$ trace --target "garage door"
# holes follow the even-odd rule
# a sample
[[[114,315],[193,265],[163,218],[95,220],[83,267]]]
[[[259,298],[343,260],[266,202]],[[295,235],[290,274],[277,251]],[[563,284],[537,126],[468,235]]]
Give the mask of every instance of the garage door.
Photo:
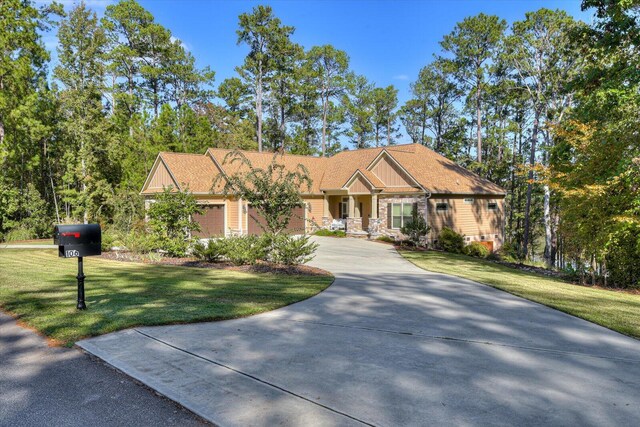
[[[303,234],[305,230],[305,208],[303,207],[293,208],[292,216],[287,227],[287,231],[292,234]],[[264,218],[260,215],[254,207],[249,207],[248,212],[248,233],[251,234],[259,235],[263,233],[263,228],[260,226],[265,224]]]
[[[195,236],[205,238],[224,235],[225,228],[224,221],[224,205],[207,205],[203,207],[203,214],[193,214],[193,220],[199,224],[202,230],[194,233]]]

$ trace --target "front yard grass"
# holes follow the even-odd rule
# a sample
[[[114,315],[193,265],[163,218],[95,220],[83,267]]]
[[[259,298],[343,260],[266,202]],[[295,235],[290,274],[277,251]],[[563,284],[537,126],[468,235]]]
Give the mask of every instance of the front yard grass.
[[[37,330],[59,343],[68,346],[80,339],[135,326],[183,323],[229,319],[251,315],[272,310],[310,297],[325,289],[334,279],[330,276],[303,276],[247,273],[234,271],[113,261],[96,257],[85,258],[84,269],[87,277],[85,285],[88,310],[80,311],[75,309],[77,292],[76,280],[77,260],[58,258],[55,250],[1,249],[0,254],[0,307],[16,316],[24,324]]]
[[[419,252],[415,251],[400,251],[401,255],[419,267],[429,271],[457,276],[476,281],[581,318],[635,338],[640,338],[640,294],[636,294],[576,285],[558,279],[522,271],[492,262],[467,256],[434,251]]]

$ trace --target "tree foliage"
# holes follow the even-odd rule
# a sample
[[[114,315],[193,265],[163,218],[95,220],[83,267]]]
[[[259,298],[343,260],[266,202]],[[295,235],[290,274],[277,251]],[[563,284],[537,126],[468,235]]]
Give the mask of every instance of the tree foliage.
[[[142,227],[145,206],[139,192],[160,150],[202,153],[209,147],[234,148],[324,156],[350,147],[361,148],[402,143],[405,135],[504,187],[506,191],[505,240],[521,257],[581,272],[594,283],[636,285],[640,233],[638,223],[639,154],[637,131],[640,126],[639,6],[634,1],[584,0],[582,7],[595,15],[590,25],[577,21],[560,10],[538,9],[509,24],[498,16],[481,14],[459,21],[441,40],[441,51],[423,65],[411,83],[409,99],[402,99],[395,87],[377,83],[353,70],[347,52],[320,39],[315,47],[297,44],[295,28],[281,21],[271,7],[259,5],[238,17],[237,42],[247,55],[234,74],[213,88],[215,73],[207,67],[199,68],[191,51],[136,0],[121,0],[107,5],[100,20],[86,4],[39,6],[33,0],[4,0],[0,6],[0,236],[49,236],[52,222],[95,221],[124,232]],[[305,187],[302,170],[291,176],[275,164],[252,177],[263,189],[271,189],[267,178],[275,179],[285,211],[300,202],[287,178]],[[280,231],[287,215],[264,199],[252,199],[273,218],[271,228]],[[59,23],[56,63],[52,65],[42,37]],[[244,188],[246,201],[255,189]],[[245,171],[252,169],[240,159]]]
[[[203,212],[202,207],[198,205],[194,196],[187,191],[176,191],[169,187],[159,194],[148,210],[149,226],[152,235],[158,248],[166,250],[172,256],[185,256],[192,240],[192,233],[200,229],[199,224],[193,220],[193,215]]]
[[[224,163],[238,164],[239,172],[225,176],[220,175],[216,180],[214,187],[219,181],[224,181],[223,194],[241,198],[257,210],[260,217],[264,219],[264,226],[258,218],[254,218],[266,232],[275,235],[282,233],[287,227],[292,217],[294,208],[304,206],[301,193],[310,192],[312,181],[307,170],[304,165],[300,164],[293,170],[278,162],[280,156],[275,152],[271,162],[264,168],[252,164],[251,160],[241,151],[232,151],[225,156]]]

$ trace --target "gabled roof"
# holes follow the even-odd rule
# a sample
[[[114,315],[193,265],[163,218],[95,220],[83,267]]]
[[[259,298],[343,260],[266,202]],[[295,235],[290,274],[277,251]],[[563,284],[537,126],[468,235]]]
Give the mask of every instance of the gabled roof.
[[[370,188],[376,189],[380,189],[384,187],[384,185],[371,171],[365,170],[357,169],[347,181],[343,186],[344,190],[350,187],[357,177],[362,177],[368,184]]]
[[[276,154],[278,162],[284,164],[287,169],[294,170],[300,163],[307,169],[312,180],[311,194],[320,194],[324,191],[337,190],[343,191],[356,174],[362,175],[373,186],[374,190],[386,193],[399,192],[422,192],[427,191],[433,194],[473,194],[504,195],[505,191],[497,185],[463,168],[441,155],[419,144],[402,145],[340,152],[332,157],[320,157],[283,154]],[[204,155],[160,152],[160,157],[182,189],[187,186],[193,193],[209,193],[217,176],[221,174],[233,175],[247,168],[240,162],[231,162],[227,155],[235,150],[210,148]],[[374,160],[388,155],[398,166],[416,184],[412,187],[388,187],[372,170]],[[273,160],[274,153],[243,151],[248,160],[256,167],[264,168]],[[213,192],[219,193],[224,183],[220,178]],[[146,183],[142,193],[146,194],[152,191],[145,191]]]
[[[430,149],[419,144],[411,144],[404,146],[388,147],[388,151],[419,183],[433,194],[492,194],[503,195],[507,193],[501,187],[458,165],[454,162]]]
[[[208,193],[211,189],[213,182],[219,171],[213,162],[205,156],[201,155],[178,153],[163,152],[159,155],[178,184],[183,191],[188,188],[190,192],[197,193]]]
[[[243,150],[242,152],[254,167],[265,168],[269,165],[275,155],[278,163],[284,164],[288,170],[295,170],[299,164],[303,165],[307,170],[312,181],[311,194],[320,194],[320,185],[322,181],[326,166],[330,159],[310,156],[295,155],[287,154],[283,155],[278,153],[266,152],[247,151]],[[246,170],[246,166],[240,161],[233,161],[231,156],[227,157],[228,153],[232,153],[236,150],[210,148],[206,152],[229,176]],[[306,189],[301,189],[302,193],[306,192]]]

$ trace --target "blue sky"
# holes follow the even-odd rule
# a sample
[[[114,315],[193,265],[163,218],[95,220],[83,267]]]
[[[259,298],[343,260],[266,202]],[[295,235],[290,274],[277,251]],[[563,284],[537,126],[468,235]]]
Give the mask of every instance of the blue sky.
[[[525,1],[509,0],[482,1],[478,0],[420,1],[403,0],[397,1],[334,0],[316,1],[287,0],[271,1],[155,0],[138,0],[144,7],[152,12],[158,22],[170,29],[174,36],[180,39],[196,58],[200,67],[208,65],[216,72],[216,85],[226,78],[235,75],[234,67],[241,64],[248,48],[236,45],[236,32],[239,14],[250,11],[257,4],[269,4],[283,23],[297,28],[292,38],[307,49],[314,45],[330,44],[349,53],[352,70],[367,77],[379,86],[396,85],[401,103],[409,98],[409,85],[416,77],[420,68],[429,63],[435,53],[439,52],[439,41],[462,19],[479,13],[496,14],[510,23],[524,18],[525,12],[542,8],[563,9],[575,17],[588,22],[592,14],[580,12],[580,1],[570,0]],[[111,0],[88,0],[88,4],[101,15]],[[52,34],[46,39],[49,47],[56,46]],[[69,7],[75,2],[64,0],[65,6]]]

